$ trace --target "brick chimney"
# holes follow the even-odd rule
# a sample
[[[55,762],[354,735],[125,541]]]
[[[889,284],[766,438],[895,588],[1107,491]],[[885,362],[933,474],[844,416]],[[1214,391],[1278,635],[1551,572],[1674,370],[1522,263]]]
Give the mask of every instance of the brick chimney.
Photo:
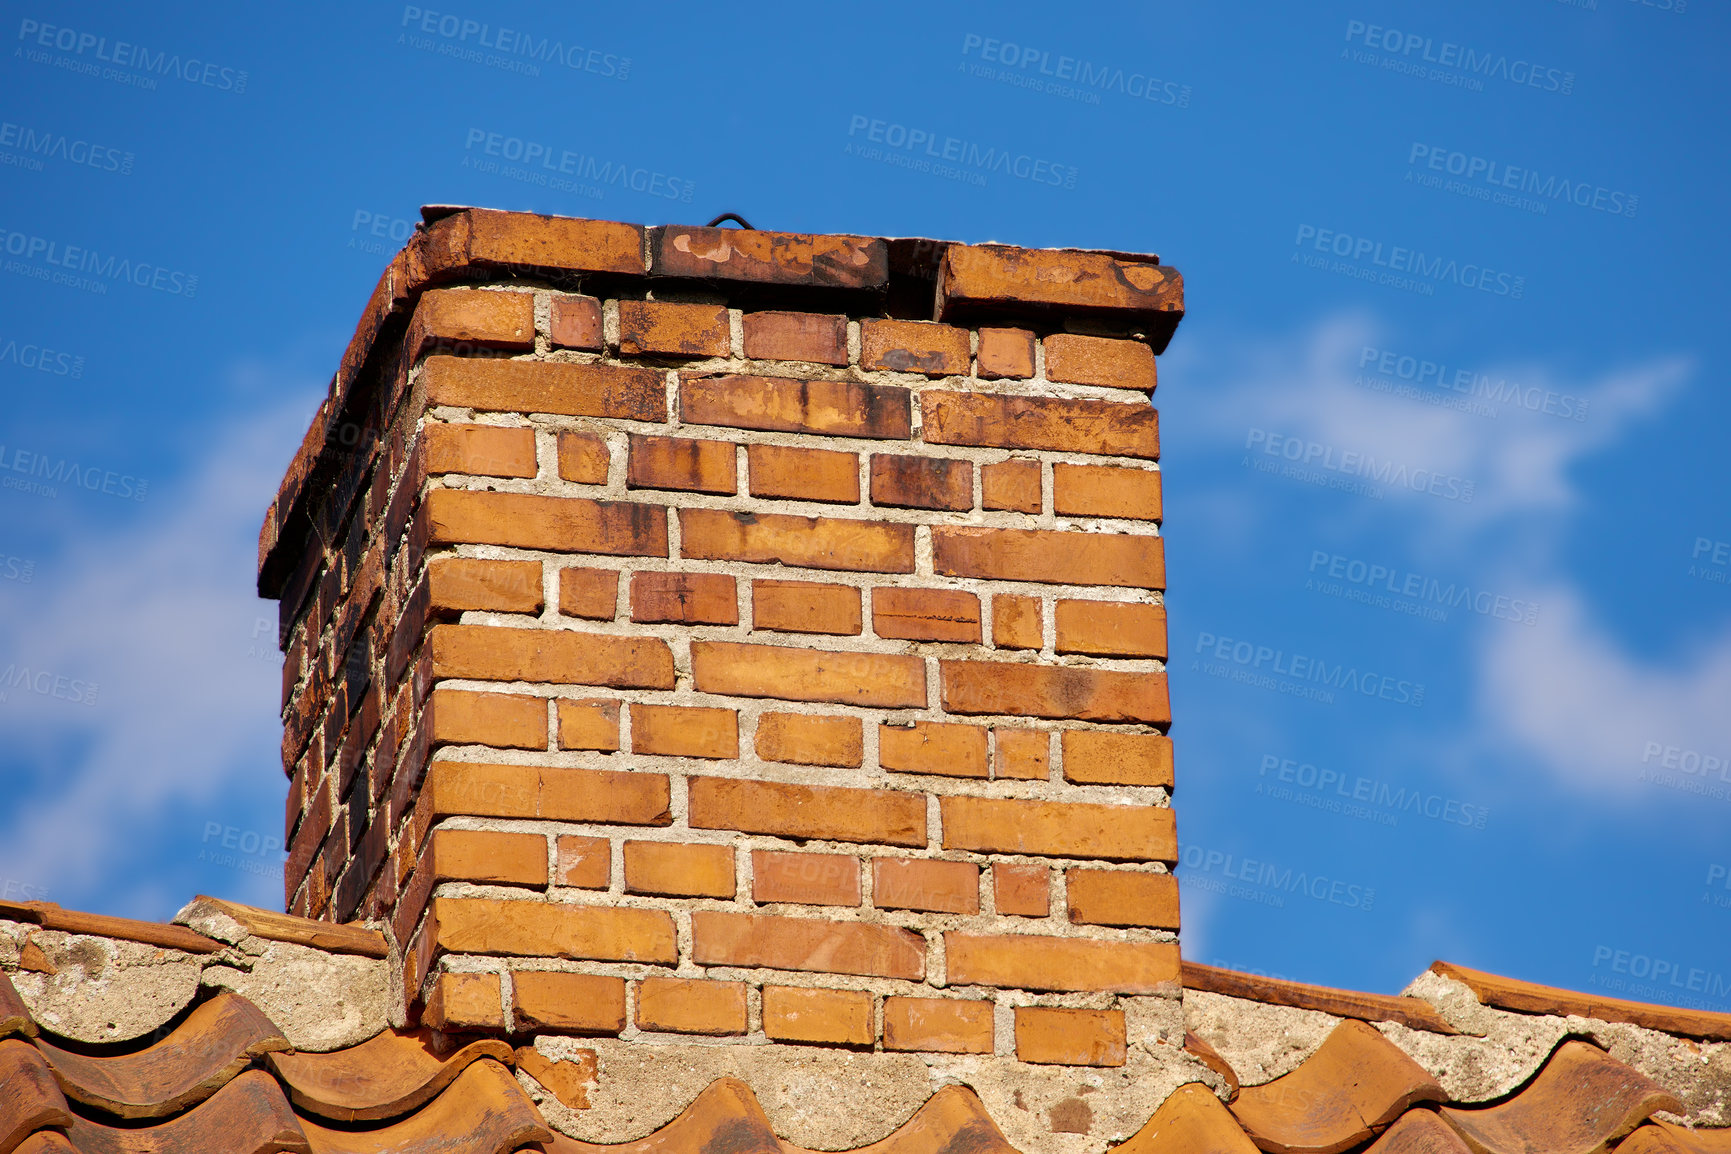
[[[1181,277],[1149,255],[602,222],[478,210],[425,209],[427,222],[385,272],[263,527],[259,590],[280,602],[287,799],[285,901],[293,914],[388,924],[403,958],[408,1012],[440,1030],[617,1035],[627,1041],[692,1035],[1104,1066],[1125,1060],[1124,998],[1176,998],[1179,958],[1157,422],[1154,362],[1183,314]]]

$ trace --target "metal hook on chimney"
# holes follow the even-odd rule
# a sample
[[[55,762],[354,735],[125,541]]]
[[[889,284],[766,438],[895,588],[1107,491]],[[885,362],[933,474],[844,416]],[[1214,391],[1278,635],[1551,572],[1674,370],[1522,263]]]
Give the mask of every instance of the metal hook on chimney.
[[[727,212],[719,215],[709,222],[705,227],[715,227],[727,221],[732,221],[738,224],[742,229],[753,230],[753,226],[737,213]]]

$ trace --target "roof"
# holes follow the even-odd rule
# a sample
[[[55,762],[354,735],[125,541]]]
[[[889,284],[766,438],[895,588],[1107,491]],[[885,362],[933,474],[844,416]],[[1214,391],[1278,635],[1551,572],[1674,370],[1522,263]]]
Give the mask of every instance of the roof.
[[[0,1154],[305,1151],[314,1154],[525,1151],[639,1154],[804,1154],[783,1135],[745,1080],[721,1076],[653,1128],[611,1145],[581,1141],[552,1124],[581,1114],[598,1073],[569,1044],[550,1055],[540,1039],[445,1035],[389,1020],[383,1004],[334,1011],[337,1000],[359,1000],[342,975],[393,969],[386,936],[365,926],[338,926],[200,897],[168,925],[73,913],[42,902],[0,906]],[[1121,1145],[1126,1154],[1178,1154],[1191,1151],[1416,1154],[1731,1152],[1731,1100],[1731,1016],[1595,998],[1438,963],[1399,997],[1329,989],[1185,964],[1185,1046],[1195,1069]],[[859,1148],[875,1154],[1032,1154],[1037,1144],[1007,1138],[1016,1120],[994,1115],[972,1087],[951,1080],[879,1140]],[[181,998],[158,999],[155,1014],[118,1029],[108,1009],[118,1000],[151,1001],[141,975],[178,965],[199,975]],[[1052,1132],[1076,1135],[1076,1118],[1052,1111]],[[233,976],[250,966],[253,986]],[[113,965],[91,963],[105,949]]]

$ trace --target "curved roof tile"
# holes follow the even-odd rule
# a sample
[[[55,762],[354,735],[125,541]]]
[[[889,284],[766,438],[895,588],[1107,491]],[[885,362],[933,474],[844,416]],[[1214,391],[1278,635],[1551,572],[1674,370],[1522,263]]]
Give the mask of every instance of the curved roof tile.
[[[492,1038],[473,1042],[441,1057],[429,1032],[387,1030],[364,1043],[331,1053],[272,1053],[266,1061],[288,1089],[291,1100],[299,1110],[338,1122],[377,1121],[409,1114],[433,1098],[479,1058],[490,1058],[508,1065],[513,1061],[511,1047]]]
[[[1245,1134],[1233,1116],[1210,1091],[1198,1084],[1192,1083],[1181,1087],[1168,1097],[1139,1131],[1116,1150],[1113,1154],[1254,1154],[1257,1148]]]
[[[615,1144],[596,1144],[556,1135],[544,1144],[546,1154],[683,1154],[687,1151],[725,1150],[727,1154],[785,1154],[782,1146],[751,1089],[738,1079],[721,1078],[707,1086],[683,1112],[657,1130],[638,1140]]]
[[[152,1127],[112,1127],[77,1116],[67,1131],[73,1147],[82,1154],[166,1154],[208,1150],[234,1154],[276,1154],[280,1152],[311,1154],[312,1148],[280,1087],[266,1072],[254,1070],[239,1075],[201,1104],[175,1118]]]
[[[1366,1149],[1366,1154],[1472,1154],[1472,1150],[1447,1123],[1431,1110],[1414,1109],[1406,1112]]]
[[[38,1028],[27,1008],[6,974],[0,971],[0,1039],[16,1036],[32,1037],[37,1034]]]
[[[63,1127],[71,1123],[72,1117],[68,1105],[45,1061],[28,1043],[10,1039],[0,1042],[0,1154],[8,1154],[33,1132],[49,1128]]]
[[[302,1124],[312,1154],[500,1154],[553,1137],[533,1105],[504,1064],[483,1057],[467,1066],[447,1087],[420,1110],[401,1121],[374,1129],[335,1129],[307,1121]]]
[[[1616,1149],[1616,1154],[1731,1154],[1731,1129],[1707,1131],[1691,1130],[1661,1122],[1652,1122],[1639,1126]]]

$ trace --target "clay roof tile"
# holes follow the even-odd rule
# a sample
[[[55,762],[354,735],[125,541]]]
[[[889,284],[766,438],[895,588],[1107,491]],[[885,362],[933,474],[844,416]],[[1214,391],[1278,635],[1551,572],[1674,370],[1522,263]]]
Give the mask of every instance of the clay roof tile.
[[[449,1054],[440,1055],[429,1032],[387,1030],[364,1043],[331,1053],[273,1053],[267,1059],[269,1066],[286,1085],[294,1105],[302,1111],[339,1122],[374,1121],[398,1117],[418,1109],[448,1086],[472,1063],[484,1057],[511,1065],[512,1049],[503,1042],[490,1039],[474,1041]]]
[[[251,1070],[236,1077],[207,1100],[182,1115],[154,1126],[140,1128],[108,1126],[79,1116],[74,1118],[68,1132],[73,1146],[82,1154],[164,1154],[168,1152],[218,1150],[228,1154],[276,1154],[280,1152],[311,1154],[312,1148],[279,1085],[264,1071]]]
[[[531,1143],[550,1141],[552,1133],[506,1066],[487,1057],[469,1064],[456,1079],[424,1107],[397,1123],[374,1129],[335,1129],[307,1121],[302,1124],[313,1154],[504,1154]]]
[[[74,1120],[69,1107],[45,1061],[29,1044],[15,1039],[0,1041],[0,1151],[11,1151],[32,1133],[44,1129],[65,1127]]]

